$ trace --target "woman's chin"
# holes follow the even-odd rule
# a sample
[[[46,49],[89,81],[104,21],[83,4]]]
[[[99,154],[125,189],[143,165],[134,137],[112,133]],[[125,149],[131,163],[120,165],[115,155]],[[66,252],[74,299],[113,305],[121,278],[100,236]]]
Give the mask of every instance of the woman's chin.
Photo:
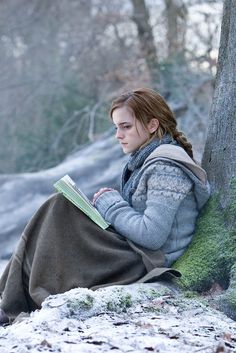
[[[138,148],[135,148],[127,144],[121,144],[122,149],[125,154],[127,154],[135,152],[137,149]]]
[[[127,146],[123,145],[122,146],[123,152],[126,154],[133,152],[131,151],[130,150]]]

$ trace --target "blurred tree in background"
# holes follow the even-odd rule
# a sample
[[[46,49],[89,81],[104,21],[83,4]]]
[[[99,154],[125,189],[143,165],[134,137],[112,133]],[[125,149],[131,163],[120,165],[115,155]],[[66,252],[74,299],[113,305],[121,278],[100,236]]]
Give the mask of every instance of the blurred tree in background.
[[[57,164],[70,153],[80,146],[99,137],[111,125],[107,116],[107,108],[112,98],[124,90],[144,86],[149,86],[159,90],[169,101],[180,120],[181,127],[190,136],[197,149],[203,147],[206,134],[207,115],[210,104],[215,71],[222,7],[222,1],[184,0],[60,0],[9,0],[0,2],[0,129],[1,133],[0,146],[0,173],[12,173],[44,169]]]

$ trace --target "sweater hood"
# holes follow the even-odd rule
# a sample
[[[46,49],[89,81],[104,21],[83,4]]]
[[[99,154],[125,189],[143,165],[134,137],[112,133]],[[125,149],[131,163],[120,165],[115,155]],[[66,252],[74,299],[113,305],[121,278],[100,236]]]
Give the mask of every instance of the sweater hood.
[[[186,152],[183,148],[178,146],[167,144],[162,144],[155,149],[147,158],[144,163],[142,169],[159,160],[166,161],[173,163],[179,166],[190,178],[194,184],[194,192],[197,203],[198,209],[200,210],[208,200],[210,196],[210,187],[205,170],[192,159]]]

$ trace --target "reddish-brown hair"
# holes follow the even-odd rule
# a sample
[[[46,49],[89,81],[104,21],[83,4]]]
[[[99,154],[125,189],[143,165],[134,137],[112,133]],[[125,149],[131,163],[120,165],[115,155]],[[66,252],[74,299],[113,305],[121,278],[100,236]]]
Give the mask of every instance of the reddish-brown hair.
[[[145,88],[141,88],[136,90],[127,92],[121,95],[113,101],[111,107],[110,112],[110,116],[112,119],[112,115],[115,109],[125,106],[132,110],[136,119],[140,121],[145,128],[147,125],[151,120],[151,119],[156,118],[159,122],[159,126],[157,130],[151,137],[151,139],[156,136],[161,140],[165,134],[168,133],[178,142],[180,143],[191,158],[193,158],[192,145],[188,141],[184,134],[177,129],[177,123],[173,113],[164,99],[159,93],[151,89]]]

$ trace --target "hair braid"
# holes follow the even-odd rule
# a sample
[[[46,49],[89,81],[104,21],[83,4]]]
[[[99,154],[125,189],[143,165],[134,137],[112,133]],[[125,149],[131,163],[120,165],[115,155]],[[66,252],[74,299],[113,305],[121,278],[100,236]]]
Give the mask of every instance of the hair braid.
[[[173,138],[182,145],[185,150],[191,158],[193,158],[193,154],[192,147],[191,143],[188,141],[186,137],[182,132],[175,129],[174,133],[173,131],[172,134]]]

